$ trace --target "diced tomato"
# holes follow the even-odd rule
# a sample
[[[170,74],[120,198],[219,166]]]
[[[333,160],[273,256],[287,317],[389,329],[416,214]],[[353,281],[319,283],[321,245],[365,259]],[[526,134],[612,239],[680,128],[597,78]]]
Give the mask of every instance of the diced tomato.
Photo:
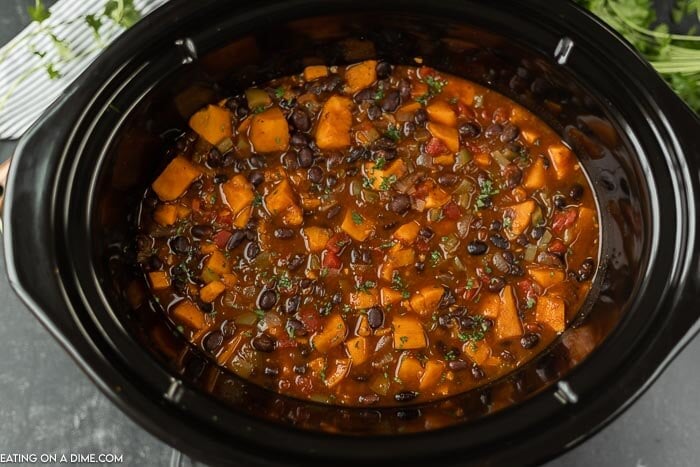
[[[575,208],[570,208],[560,212],[555,213],[553,217],[552,226],[553,233],[560,234],[568,228],[573,225],[576,220],[578,216],[578,210]]]
[[[470,284],[470,287],[460,287],[455,290],[456,294],[462,296],[465,300],[469,301],[474,299],[478,293],[480,289],[478,282],[474,282]]]
[[[312,308],[307,307],[302,309],[299,313],[299,318],[302,322],[308,331],[315,332],[321,330],[323,326],[323,322],[320,316],[316,310]]]
[[[342,261],[338,255],[328,250],[324,250],[324,253],[322,263],[323,267],[331,269],[340,269],[342,265]]]
[[[285,332],[277,339],[277,348],[293,348],[297,347],[298,344],[296,340],[292,338]]]
[[[337,255],[341,253],[346,246],[351,242],[351,239],[347,233],[343,232],[334,235],[329,239],[326,245],[326,248],[328,251]]]
[[[565,255],[568,249],[564,242],[559,239],[553,239],[549,244],[547,249],[551,253],[561,256]]]
[[[461,210],[459,206],[455,202],[451,201],[442,208],[442,211],[445,217],[450,220],[456,220],[460,219],[461,215]]]
[[[445,144],[439,138],[433,137],[425,144],[425,152],[429,155],[434,156],[438,156],[449,152]]]
[[[232,235],[231,231],[223,230],[218,232],[213,236],[213,240],[216,245],[219,249],[224,249],[229,240]]]
[[[516,288],[519,293],[519,295],[525,299],[539,295],[541,291],[538,285],[529,279],[524,279],[516,282]]]

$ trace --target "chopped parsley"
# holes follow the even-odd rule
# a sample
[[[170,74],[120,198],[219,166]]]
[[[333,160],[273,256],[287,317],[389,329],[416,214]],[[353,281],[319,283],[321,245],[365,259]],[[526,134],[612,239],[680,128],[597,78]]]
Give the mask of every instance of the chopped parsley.
[[[431,97],[430,93],[426,93],[416,98],[416,101],[420,103],[421,105],[426,106],[429,98]]]
[[[448,361],[452,361],[456,359],[457,357],[455,350],[449,350],[444,356],[445,360]]]
[[[375,162],[373,169],[382,169],[385,167],[386,163],[386,159],[383,157],[379,157]]]
[[[488,206],[488,200],[494,195],[499,193],[499,190],[493,186],[493,182],[490,180],[485,180],[480,187],[480,192],[477,197],[476,204],[477,209],[482,209]]]
[[[406,344],[408,340],[408,336],[404,335],[400,336],[400,341],[402,345]]]
[[[295,330],[293,327],[289,326],[286,327],[287,334],[288,334],[290,338],[294,339],[295,337]]]
[[[396,243],[396,241],[394,240],[389,240],[379,245],[379,248],[382,249],[387,249],[393,247]]]
[[[254,312],[257,316],[259,320],[262,320],[265,316],[265,311],[259,308],[257,308],[253,310]]]
[[[438,77],[432,76],[427,76],[423,81],[429,86],[431,95],[436,95],[440,93],[443,89],[447,82],[443,80]]]
[[[264,111],[265,109],[266,108],[262,105],[258,105],[260,106],[256,106],[252,111],[254,114],[258,114]]]
[[[471,290],[474,286],[474,280],[471,278],[470,277],[467,281],[466,286],[467,290]]]
[[[372,188],[375,181],[375,178],[373,177],[369,178],[367,177],[363,177],[363,183],[362,181],[363,188],[371,189]]]
[[[388,191],[393,184],[396,183],[397,179],[396,175],[391,175],[388,177],[382,177],[382,180],[380,185],[379,188],[381,191]]]
[[[252,205],[256,207],[262,205],[263,199],[262,195],[256,192],[255,192],[253,201]]]
[[[320,277],[323,278],[327,277],[329,272],[329,269],[325,267],[320,269]]]
[[[536,303],[536,302],[532,297],[528,297],[526,301],[525,307],[528,309],[529,309],[533,308]]]
[[[410,293],[408,290],[407,285],[403,279],[399,274],[395,272],[392,278],[392,288],[397,291],[401,292],[403,300],[410,298]]]
[[[503,227],[506,229],[510,230],[512,226],[512,218],[509,216],[504,216],[503,221]]]
[[[360,292],[368,293],[369,291],[370,290],[376,287],[376,282],[370,280],[366,280],[366,281],[356,285],[356,290]]]
[[[474,323],[474,328],[466,332],[460,332],[458,336],[461,341],[466,342],[470,342],[474,344],[484,339],[489,328],[488,324],[486,320],[483,316],[479,315],[474,315],[470,317]]]
[[[443,259],[441,254],[438,250],[433,250],[430,254],[430,260],[432,265],[435,266]]]
[[[351,217],[354,224],[359,225],[363,224],[364,220],[363,216],[357,212],[352,210]]]
[[[292,288],[293,284],[292,280],[290,278],[287,273],[288,272],[284,272],[284,273],[277,277],[277,285],[280,290],[288,290]]]
[[[281,99],[285,94],[285,90],[281,85],[274,90],[274,94],[277,99]]]
[[[400,133],[399,129],[395,126],[393,125],[389,125],[384,135],[396,142],[400,139]]]
[[[374,98],[375,101],[378,101],[384,98],[385,94],[383,89],[378,89],[375,93],[373,98]]]

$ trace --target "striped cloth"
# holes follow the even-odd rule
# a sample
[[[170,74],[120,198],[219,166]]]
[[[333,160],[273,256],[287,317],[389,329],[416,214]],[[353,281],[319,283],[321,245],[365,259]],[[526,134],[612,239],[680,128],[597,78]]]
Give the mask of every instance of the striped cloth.
[[[103,12],[106,0],[60,0],[50,8],[51,17],[42,24],[52,27],[54,35],[69,44],[72,58],[63,63],[59,62],[60,51],[46,32],[41,30],[43,26],[34,22],[0,50],[0,139],[18,139],[61,94],[66,87],[92,62],[102,49],[94,37],[93,32],[82,18],[86,14],[99,14]],[[99,33],[106,45],[123,32],[122,28],[110,21],[104,21]],[[135,0],[134,4],[144,16],[167,0]],[[56,69],[62,76],[57,79],[50,79],[43,61],[57,63]],[[32,51],[46,52],[43,59]]]

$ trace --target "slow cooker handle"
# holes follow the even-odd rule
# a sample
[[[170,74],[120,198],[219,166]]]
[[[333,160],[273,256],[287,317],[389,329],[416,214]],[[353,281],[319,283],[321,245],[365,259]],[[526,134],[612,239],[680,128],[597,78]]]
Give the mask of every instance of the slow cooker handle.
[[[1,163],[0,164],[0,234],[3,230],[2,216],[4,200],[6,187],[9,171],[10,166],[12,158],[11,157]]]

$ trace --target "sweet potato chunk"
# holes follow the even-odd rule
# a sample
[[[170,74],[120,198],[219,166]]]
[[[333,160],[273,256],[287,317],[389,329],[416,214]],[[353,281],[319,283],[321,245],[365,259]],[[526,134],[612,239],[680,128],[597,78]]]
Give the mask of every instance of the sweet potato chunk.
[[[394,348],[399,349],[417,349],[426,347],[427,342],[423,327],[419,320],[410,316],[395,316],[392,323],[394,342]]]
[[[403,177],[407,171],[406,165],[402,159],[397,159],[381,170],[377,168],[374,162],[369,162],[364,165],[364,174],[371,183],[373,189],[385,191],[388,190],[395,181]]]
[[[347,328],[342,318],[337,314],[333,314],[327,318],[321,331],[313,335],[311,339],[311,345],[316,349],[325,354],[330,349],[342,343],[345,338],[347,332]]]
[[[177,156],[168,164],[164,170],[153,183],[152,187],[154,191],[162,201],[172,201],[182,196],[192,183],[203,173],[183,156]]]
[[[495,329],[497,338],[501,340],[517,337],[522,335],[522,327],[516,306],[514,294],[511,286],[506,286],[501,292],[501,307],[496,322]]]
[[[459,149],[459,135],[457,129],[443,124],[432,122],[428,122],[427,128],[431,135],[443,142],[450,152],[457,152]]]
[[[163,271],[153,271],[148,274],[149,281],[153,290],[162,290],[167,288],[170,286],[170,282],[169,277],[167,272]]]
[[[379,292],[375,289],[371,289],[367,290],[363,290],[354,292],[350,294],[350,304],[356,309],[366,309],[379,304]]]
[[[251,205],[254,199],[254,192],[253,187],[248,181],[244,175],[237,174],[220,186],[223,195],[223,199],[235,216],[243,210]]]
[[[388,261],[393,267],[398,268],[405,267],[414,264],[415,258],[415,251],[411,248],[403,248],[397,244],[389,250],[388,254],[387,252]]]
[[[153,217],[155,222],[162,226],[168,226],[174,224],[178,218],[177,213],[177,207],[173,205],[160,205],[154,210]]]
[[[434,285],[429,285],[418,290],[410,299],[410,305],[412,310],[422,315],[427,315],[435,311],[444,293],[443,287]]]
[[[303,72],[304,80],[308,82],[324,77],[328,76],[329,72],[327,67],[323,65],[312,65],[304,68]]]
[[[381,305],[386,306],[398,303],[403,300],[403,293],[399,291],[392,289],[388,287],[382,287],[380,291],[380,297]]]
[[[285,151],[288,147],[290,137],[288,123],[280,109],[278,107],[274,107],[253,116],[249,132],[249,138],[254,150],[259,153],[265,153],[279,151]]]
[[[215,274],[219,275],[231,272],[230,271],[227,259],[221,251],[217,250],[210,254],[206,261],[204,265],[204,271],[208,270]]]
[[[456,127],[457,121],[457,117],[454,111],[448,103],[444,101],[435,101],[426,107],[426,111],[430,120],[430,121],[450,127]]]
[[[214,301],[226,288],[225,284],[220,281],[213,281],[203,287],[200,291],[200,299],[206,303],[210,303]]]
[[[352,115],[351,110],[353,106],[352,101],[346,97],[336,96],[331,96],[325,103],[321,112],[315,134],[316,145],[322,150],[329,149],[341,149],[351,145],[351,136],[350,132],[352,124]]]
[[[373,60],[368,60],[348,67],[345,72],[345,78],[347,85],[346,89],[349,93],[353,94],[368,87],[375,82],[377,78],[376,71],[377,61]]]
[[[419,389],[421,375],[423,374],[423,368],[419,360],[413,357],[404,355],[400,360],[397,366],[395,375],[408,389]]]
[[[173,320],[177,323],[192,329],[198,330],[204,327],[205,319],[203,312],[194,304],[188,300],[183,300],[176,305],[172,310],[171,313]]]
[[[564,271],[559,269],[544,267],[532,267],[527,269],[529,274],[541,287],[545,289],[564,281],[565,277]]]
[[[281,215],[284,224],[290,226],[299,226],[303,221],[303,213],[301,208],[297,203],[295,194],[288,180],[285,177],[265,198],[265,206],[269,213],[274,216]]]
[[[325,380],[326,386],[330,388],[334,387],[344,379],[347,375],[351,367],[352,361],[349,359],[337,359],[334,366],[329,370]]]
[[[521,203],[515,204],[505,209],[505,216],[511,219],[510,228],[506,229],[507,236],[511,239],[515,238],[526,230],[529,226],[531,221],[531,217],[536,208],[536,203],[532,200],[528,200]]]
[[[480,312],[484,317],[488,318],[493,319],[497,318],[500,311],[501,305],[501,301],[499,296],[495,294],[489,293],[484,293],[481,298],[479,302]]]
[[[359,213],[359,212],[349,209],[345,213],[344,219],[340,228],[354,239],[361,242],[365,241],[369,236],[373,234],[375,229],[374,222]]]
[[[352,361],[353,365],[360,365],[366,361],[367,361],[370,355],[366,337],[359,336],[347,340],[345,343],[346,350]]]
[[[482,365],[488,360],[491,355],[491,349],[489,345],[484,340],[479,342],[465,342],[462,347],[462,351],[467,355],[472,362],[478,365]]]
[[[424,371],[420,379],[420,384],[419,389],[423,391],[427,390],[437,385],[445,369],[445,365],[442,361],[430,359],[426,362]]]
[[[563,300],[557,297],[553,297],[545,295],[538,297],[535,309],[536,321],[547,325],[557,332],[563,332],[566,326],[565,311],[565,304]]]
[[[452,199],[450,194],[435,184],[431,183],[425,198],[425,208],[429,209],[441,207],[448,203]]]
[[[556,144],[550,146],[547,151],[553,166],[557,179],[560,180],[564,179],[571,174],[576,163],[576,159],[572,151],[567,147],[562,144]]]
[[[225,286],[225,288],[230,290],[234,288],[238,281],[238,277],[235,274],[231,273],[225,273],[221,275],[221,281]]]
[[[218,106],[212,105],[208,105],[207,107],[197,112],[189,118],[189,126],[204,139],[212,145],[216,145],[224,139],[232,136],[232,123],[231,114],[228,110]]]
[[[312,226],[310,227],[305,227],[302,231],[307,250],[313,253],[319,252],[323,250],[331,237],[331,230],[319,227]]]
[[[542,189],[545,183],[546,171],[543,159],[538,157],[535,161],[529,168],[526,173],[525,178],[523,184],[524,187],[530,190],[535,190]]]
[[[397,240],[401,242],[406,245],[410,245],[414,242],[417,237],[421,227],[419,223],[415,221],[412,221],[402,225],[393,233],[393,237]]]

